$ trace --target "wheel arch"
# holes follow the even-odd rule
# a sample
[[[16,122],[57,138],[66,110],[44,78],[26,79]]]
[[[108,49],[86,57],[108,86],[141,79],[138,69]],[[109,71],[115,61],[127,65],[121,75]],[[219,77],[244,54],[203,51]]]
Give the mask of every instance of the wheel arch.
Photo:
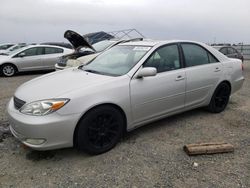
[[[232,87],[231,82],[227,80],[224,80],[222,81],[218,84],[216,88],[221,84],[224,83],[228,84],[230,88],[230,94],[232,90]]]
[[[76,136],[79,126],[80,121],[82,120],[87,113],[96,108],[103,106],[109,106],[116,109],[117,110],[122,114],[123,118],[125,124],[123,132],[125,133],[127,129],[127,117],[124,111],[119,105],[112,103],[101,103],[103,104],[98,104],[94,106],[93,106],[84,113],[82,115],[79,120],[78,120],[74,130],[73,139],[73,145],[74,147],[77,146],[77,136]]]

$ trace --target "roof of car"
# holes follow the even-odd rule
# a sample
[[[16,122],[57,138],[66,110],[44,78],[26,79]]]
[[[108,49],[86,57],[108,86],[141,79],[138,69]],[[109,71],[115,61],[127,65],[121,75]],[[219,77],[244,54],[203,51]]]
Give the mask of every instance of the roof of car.
[[[67,49],[71,50],[68,48],[64,47],[55,45],[43,44],[33,44],[26,46],[26,48],[35,47],[50,47],[61,48]]]
[[[201,44],[201,43],[195,41],[187,40],[154,40],[148,39],[144,39],[141,41],[135,41],[118,44],[121,45],[128,45],[143,46],[154,46],[160,44],[164,45],[162,44],[173,43],[184,42],[188,42],[192,43]]]
[[[119,44],[120,45],[128,45],[143,46],[154,46],[162,41],[151,40],[149,39],[145,39],[141,41],[135,41],[127,42]]]

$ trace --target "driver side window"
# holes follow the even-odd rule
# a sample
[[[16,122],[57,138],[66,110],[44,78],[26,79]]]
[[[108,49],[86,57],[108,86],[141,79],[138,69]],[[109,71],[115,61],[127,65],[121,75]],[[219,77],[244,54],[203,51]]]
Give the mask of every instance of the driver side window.
[[[174,70],[178,69],[181,67],[180,63],[178,47],[175,43],[174,45],[168,45],[160,48],[155,51],[148,60],[144,63],[143,67],[154,67],[157,69],[157,73],[159,73]]]
[[[18,54],[18,56],[21,54],[25,54],[24,58],[25,57],[30,56],[43,55],[44,53],[44,48],[40,47],[39,48],[35,47],[33,48],[31,48],[23,51]]]

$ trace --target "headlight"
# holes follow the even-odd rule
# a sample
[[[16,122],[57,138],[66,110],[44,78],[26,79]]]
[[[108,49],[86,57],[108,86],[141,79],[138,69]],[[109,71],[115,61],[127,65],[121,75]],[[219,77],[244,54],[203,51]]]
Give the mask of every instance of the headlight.
[[[59,109],[65,105],[69,100],[70,99],[47,99],[49,100],[44,100],[32,102],[24,105],[20,110],[21,113],[29,115],[40,116],[46,115],[58,110]]]

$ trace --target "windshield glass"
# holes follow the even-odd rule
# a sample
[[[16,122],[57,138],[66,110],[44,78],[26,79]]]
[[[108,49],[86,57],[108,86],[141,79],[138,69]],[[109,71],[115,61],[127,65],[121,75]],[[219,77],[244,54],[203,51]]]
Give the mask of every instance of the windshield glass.
[[[122,45],[120,46],[118,45],[104,52],[91,61],[88,65],[84,66],[84,70],[86,71],[95,73],[100,74],[116,76],[120,76],[126,74],[150,49],[152,47],[144,46],[128,46]]]
[[[6,53],[4,54],[9,56],[21,51],[22,51],[22,48],[18,48],[20,49],[16,49],[12,51],[10,51],[4,52]]]
[[[104,51],[104,50],[116,42],[117,41],[103,40],[105,41],[101,41],[92,45],[94,49],[98,52]]]
[[[0,50],[6,50],[15,44],[6,44],[4,45],[0,45]]]
[[[13,51],[24,47],[28,45],[24,44],[20,45],[22,44],[18,45],[16,45],[8,49],[10,50],[7,51]]]

